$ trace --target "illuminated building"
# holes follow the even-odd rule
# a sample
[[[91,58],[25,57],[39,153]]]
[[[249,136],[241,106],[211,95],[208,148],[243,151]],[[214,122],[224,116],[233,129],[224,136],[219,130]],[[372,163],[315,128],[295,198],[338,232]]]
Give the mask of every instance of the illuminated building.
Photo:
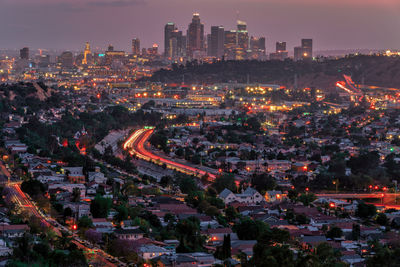
[[[303,50],[303,59],[312,59],[313,53],[313,40],[311,39],[302,39],[301,42],[301,46]]]
[[[265,42],[265,37],[251,37],[250,41],[251,57],[252,59],[263,60],[265,59],[265,53],[266,49]]]
[[[189,24],[187,32],[187,52],[189,57],[192,58],[196,53],[197,55],[202,53],[204,49],[204,24],[201,23],[200,18],[198,13],[194,13],[193,15],[192,22]]]
[[[164,55],[166,58],[173,59],[184,56],[185,55],[186,45],[186,37],[182,35],[182,31],[178,30],[173,23],[167,23],[165,27],[164,38],[166,39],[164,40],[165,48]]]
[[[276,42],[276,52],[281,52],[286,51],[286,42]]]
[[[307,60],[312,59],[313,51],[313,40],[311,39],[302,39],[301,42],[301,46],[297,47],[294,48],[294,59],[295,61],[302,60]]]
[[[208,50],[208,56],[216,57],[217,58],[221,58],[224,54],[224,38],[225,34],[224,27],[222,26],[211,26],[210,43],[209,41]]]
[[[283,60],[287,58],[288,56],[288,51],[286,49],[286,42],[276,42],[276,52],[270,54],[270,60]]]
[[[123,51],[114,51],[114,47],[111,45],[109,45],[107,50],[105,53],[105,63],[106,65],[110,65],[115,61],[120,61],[122,62],[125,58],[125,52]]]
[[[29,60],[29,48],[27,47],[23,47],[25,48],[20,49],[20,58],[23,59]]]
[[[238,20],[237,23],[237,28],[236,35],[237,33],[236,48],[236,53],[235,57],[237,60],[241,60],[246,59],[246,54],[249,47],[249,37],[247,29],[247,25],[246,22]],[[264,40],[264,50],[265,48],[265,38]]]
[[[236,51],[236,32],[235,30],[231,30],[229,31],[225,31],[224,40],[224,51],[225,59],[231,60],[235,59]]]
[[[173,33],[176,29],[175,24],[171,22],[170,22],[166,24],[164,28],[164,56],[166,57],[170,57],[170,55],[171,47],[170,49],[171,44],[171,40],[173,36]]]
[[[140,55],[140,40],[139,38],[135,38],[133,39],[132,40],[132,54],[135,55]]]
[[[72,52],[68,51],[66,51],[62,53],[59,58],[59,62],[61,63],[62,68],[72,68],[73,64],[73,56]]]
[[[90,46],[89,42],[86,42],[85,47],[84,53],[84,57],[82,61],[83,66],[84,65],[87,65],[88,63],[88,57],[91,53]]]

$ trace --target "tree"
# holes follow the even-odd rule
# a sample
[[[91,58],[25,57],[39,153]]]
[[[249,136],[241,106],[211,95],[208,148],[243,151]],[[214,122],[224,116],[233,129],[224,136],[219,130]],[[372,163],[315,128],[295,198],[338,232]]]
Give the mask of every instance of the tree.
[[[316,196],[312,193],[303,193],[305,194],[301,194],[298,198],[299,201],[303,203],[304,206],[309,206],[312,202],[316,200]]]
[[[102,234],[93,229],[90,229],[85,232],[85,238],[91,242],[96,244],[97,243],[101,242],[102,238]]]
[[[220,176],[218,176],[212,185],[212,186],[217,192],[221,192],[222,191],[226,188],[234,192],[238,191],[235,183],[235,180],[233,174],[223,174]]]
[[[93,227],[93,224],[92,219],[87,216],[81,216],[83,217],[79,218],[78,223],[78,227],[83,229],[87,229]]]
[[[189,217],[189,218],[179,221],[176,226],[176,233],[180,241],[180,243],[176,250],[180,253],[186,252],[203,251],[203,247],[204,239],[201,235],[200,230],[200,222],[198,218],[194,217]]]
[[[73,188],[72,196],[71,199],[72,197],[72,202],[78,202],[80,201],[81,191],[79,188]]]
[[[124,220],[128,219],[128,209],[127,207],[123,205],[120,205],[115,208],[117,212],[117,213],[114,218],[116,221],[120,222]]]
[[[334,226],[328,231],[326,236],[329,238],[333,239],[334,238],[338,238],[342,237],[343,233],[341,229],[342,228],[336,227],[338,226]]]
[[[90,208],[91,213],[94,218],[106,218],[110,209],[112,204],[112,200],[108,198],[105,198],[101,196],[97,195],[91,203]]]
[[[274,190],[276,186],[276,184],[275,180],[272,176],[265,173],[261,173],[263,174],[254,174],[251,180],[251,183],[254,188],[258,191],[260,192]]]
[[[268,226],[263,222],[262,221],[254,220],[251,219],[246,217],[247,218],[242,219],[239,223],[235,224],[234,228],[240,240],[253,240],[258,239],[261,235],[263,233],[267,230]]]
[[[359,217],[364,219],[368,219],[376,215],[376,207],[372,204],[365,204],[364,202],[360,202],[357,206],[356,212],[355,215]]]
[[[222,245],[217,247],[214,256],[219,259],[224,260],[231,257],[231,241],[230,234],[226,235],[224,235],[223,243]]]
[[[375,221],[376,219],[376,223],[378,223],[380,225],[384,226],[388,225],[389,221],[388,216],[387,218],[386,214],[382,213],[379,213],[376,218]]]
[[[356,241],[359,240],[359,239],[361,235],[361,231],[360,226],[361,225],[357,224],[354,223],[352,227],[352,240]]]

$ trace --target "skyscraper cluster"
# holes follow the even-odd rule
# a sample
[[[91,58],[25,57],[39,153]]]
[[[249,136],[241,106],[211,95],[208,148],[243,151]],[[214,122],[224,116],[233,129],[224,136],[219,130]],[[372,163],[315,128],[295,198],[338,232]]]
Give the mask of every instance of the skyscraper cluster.
[[[207,57],[231,59],[239,60],[246,59],[265,59],[265,37],[250,37],[247,28],[246,22],[239,20],[237,22],[237,28],[234,30],[227,30],[222,26],[212,26],[209,34],[205,35],[204,29],[204,25],[201,21],[198,13],[194,13],[192,19],[184,36],[177,28],[175,24],[170,22],[165,25],[164,38],[165,49],[164,54],[165,58],[173,60],[182,57],[190,59],[197,59]]]

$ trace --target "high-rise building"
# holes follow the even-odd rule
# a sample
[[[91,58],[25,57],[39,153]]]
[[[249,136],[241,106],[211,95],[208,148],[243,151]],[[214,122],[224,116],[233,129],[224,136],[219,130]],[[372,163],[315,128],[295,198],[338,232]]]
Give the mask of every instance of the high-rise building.
[[[224,27],[222,26],[211,26],[211,31],[209,43],[208,48],[208,55],[214,57],[221,58],[224,54],[224,40],[225,34]]]
[[[187,53],[188,57],[193,58],[194,54],[200,54],[205,51],[204,50],[204,24],[201,23],[200,18],[198,13],[194,13],[193,15],[192,22],[189,24],[187,32]]]
[[[281,52],[286,51],[286,42],[276,42],[276,51],[277,53]]]
[[[270,53],[270,60],[285,60],[287,57],[288,59],[288,52],[286,49],[286,42],[276,42],[276,52],[274,53]]]
[[[250,47],[251,51],[250,56],[252,59],[261,60],[265,60],[266,44],[265,46],[266,40],[265,42],[265,37],[254,37],[252,36],[250,40]]]
[[[169,57],[171,56],[170,53],[171,38],[173,37],[173,32],[178,28],[176,28],[174,23],[170,22],[166,24],[164,28],[164,55],[165,57]]]
[[[133,39],[132,40],[132,54],[135,55],[140,55],[140,40],[139,38],[135,38]]]
[[[234,60],[236,56],[236,50],[237,38],[237,34],[236,30],[232,30],[228,31],[225,31],[224,38],[224,55],[225,59],[230,60]]]
[[[82,62],[83,65],[87,65],[88,63],[88,58],[91,53],[91,51],[89,42],[86,42],[85,46],[84,55]]]
[[[29,60],[29,48],[27,47],[23,47],[25,48],[20,49],[20,58],[23,59]]]
[[[312,59],[313,55],[313,40],[311,39],[302,39],[301,42],[301,46],[303,50],[303,59]]]
[[[72,68],[73,64],[73,56],[72,52],[68,51],[66,51],[62,53],[59,58],[59,62],[60,62],[62,67],[65,68]]]
[[[238,20],[237,23],[237,29],[236,34],[237,32],[236,49],[236,58],[237,60],[241,60],[246,59],[247,52],[249,48],[249,37],[247,29],[247,25],[246,22]]]
[[[294,61],[298,61],[303,59],[303,47],[299,46],[298,47],[294,47]]]

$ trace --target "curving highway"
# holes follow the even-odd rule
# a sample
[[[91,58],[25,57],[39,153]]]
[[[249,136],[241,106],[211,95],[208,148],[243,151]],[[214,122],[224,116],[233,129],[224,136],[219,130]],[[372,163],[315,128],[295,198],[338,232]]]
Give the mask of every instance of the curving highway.
[[[210,180],[216,180],[216,175],[198,168],[193,167],[186,164],[179,163],[171,160],[167,158],[157,155],[149,151],[145,148],[145,144],[153,133],[155,131],[152,129],[139,129],[129,136],[123,145],[123,149],[129,151],[130,154],[136,156],[141,159],[153,162],[159,165],[165,164],[168,168],[176,170],[180,172],[184,173],[198,177],[208,176]]]

